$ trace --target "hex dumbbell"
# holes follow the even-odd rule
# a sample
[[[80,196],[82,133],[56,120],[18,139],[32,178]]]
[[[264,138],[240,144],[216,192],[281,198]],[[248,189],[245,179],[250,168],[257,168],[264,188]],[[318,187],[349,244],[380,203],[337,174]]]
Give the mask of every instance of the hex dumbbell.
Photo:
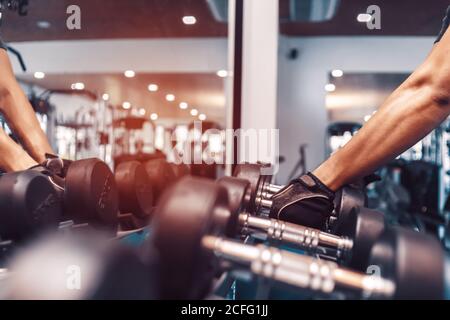
[[[358,270],[364,271],[367,266],[370,250],[372,246],[384,229],[385,225],[383,214],[379,212],[365,208],[355,211],[353,216],[348,219],[348,225],[340,237],[320,230],[278,220],[253,215],[246,211],[247,203],[251,197],[251,186],[247,180],[231,177],[223,177],[217,181],[221,186],[225,187],[228,193],[230,216],[225,235],[232,238],[240,234],[244,234],[254,231],[262,231],[270,240],[298,247],[311,253],[317,253],[323,249],[332,248],[332,253],[328,252],[332,257],[343,261],[349,266]]]

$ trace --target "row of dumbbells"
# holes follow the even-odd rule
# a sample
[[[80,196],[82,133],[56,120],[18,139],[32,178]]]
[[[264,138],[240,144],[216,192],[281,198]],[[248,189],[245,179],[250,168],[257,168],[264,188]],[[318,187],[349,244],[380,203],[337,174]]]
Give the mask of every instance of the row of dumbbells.
[[[232,212],[230,204],[229,190],[219,183],[192,178],[180,180],[162,199],[155,215],[153,243],[156,248],[161,266],[160,289],[164,298],[202,298],[211,286],[219,273],[230,270],[246,270],[257,276],[270,280],[277,284],[287,285],[302,291],[312,292],[330,297],[339,292],[346,294],[352,298],[401,299],[445,299],[448,262],[439,242],[433,237],[402,228],[385,228],[378,236],[368,250],[366,266],[377,274],[373,275],[351,267],[345,267],[335,261],[298,253],[263,244],[253,245],[236,240],[236,230],[245,228],[244,218],[239,222],[241,213]],[[356,239],[346,239],[320,231],[267,219],[263,222],[253,224],[254,229],[264,230],[268,234],[272,233],[268,224],[281,232],[286,231],[285,243],[302,243],[309,234],[316,233],[315,243],[319,245],[337,247],[339,242],[354,254],[351,243],[355,243]],[[278,223],[286,228],[274,226]],[[234,231],[230,233],[230,223]]]
[[[0,243],[21,243],[46,230],[58,229],[67,226],[76,228],[86,226],[114,235],[119,231],[125,231],[146,226],[154,208],[154,204],[165,188],[183,176],[189,174],[189,167],[183,164],[177,165],[162,159],[155,159],[142,164],[136,161],[125,162],[118,165],[113,173],[105,163],[98,159],[86,159],[75,161],[64,161],[54,157],[44,164],[22,172],[5,173],[0,176]]]
[[[276,186],[269,185],[270,178],[260,175],[260,165],[240,165],[235,172],[234,177],[221,178],[218,182],[189,177],[184,178],[166,191],[153,213],[154,219],[151,229],[151,235],[139,251],[123,256],[116,251],[108,258],[99,258],[98,263],[103,264],[111,260],[122,267],[121,276],[103,277],[91,297],[107,297],[128,297],[130,292],[136,293],[134,298],[197,299],[206,297],[211,291],[211,287],[224,272],[235,270],[245,271],[253,275],[271,280],[276,284],[288,285],[296,289],[331,296],[341,291],[352,297],[389,298],[445,298],[447,259],[438,241],[431,237],[408,230],[386,227],[381,213],[364,208],[364,193],[356,187],[344,188],[337,198],[336,211],[326,230],[319,230],[280,221],[270,218],[270,191],[265,196],[260,192]],[[250,244],[241,240],[255,233],[264,235],[269,244]],[[271,244],[282,244],[304,250],[302,254],[280,249]],[[118,282],[127,282],[128,290],[112,290]],[[380,273],[374,276],[365,273],[367,268]],[[135,279],[138,274],[141,281]]]

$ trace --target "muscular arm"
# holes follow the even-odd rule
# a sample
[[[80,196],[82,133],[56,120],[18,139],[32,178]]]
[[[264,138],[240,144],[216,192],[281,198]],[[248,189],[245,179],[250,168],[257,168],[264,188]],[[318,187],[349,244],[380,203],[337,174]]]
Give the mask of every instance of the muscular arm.
[[[0,111],[6,119],[10,127],[20,139],[24,147],[37,162],[43,162],[45,159],[45,153],[54,153],[45,135],[27,98],[22,90],[16,80],[7,54],[5,50],[0,49]]]
[[[435,45],[432,51],[421,66],[398,88],[390,95],[377,112],[349,142],[316,169],[313,173],[331,189],[336,190],[345,184],[370,173],[412,146],[425,136],[446,119],[450,112],[450,32],[447,31],[440,42]]]

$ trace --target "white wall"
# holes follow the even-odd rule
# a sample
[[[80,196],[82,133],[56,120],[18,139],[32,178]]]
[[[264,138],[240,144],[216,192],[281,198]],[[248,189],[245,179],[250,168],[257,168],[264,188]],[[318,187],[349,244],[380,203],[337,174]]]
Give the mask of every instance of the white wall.
[[[164,73],[169,72],[185,72],[214,73],[218,70],[227,68],[227,38],[209,38],[199,39],[149,39],[105,40],[58,41],[9,43],[13,47],[20,51],[30,72],[41,71],[48,73],[112,73],[130,69],[140,72]],[[17,62],[13,58],[15,70],[20,71]]]
[[[284,183],[298,159],[298,151],[300,144],[307,143],[307,166],[310,171],[324,160],[325,150],[325,132],[327,124],[327,116],[325,108],[325,100],[326,94],[324,87],[328,79],[328,72],[334,69],[341,69],[348,72],[411,72],[423,61],[433,44],[434,37],[325,37],[293,38],[281,37],[280,42],[279,58],[278,103],[277,125],[280,130],[280,154],[286,157],[286,162],[281,165],[278,181]],[[297,60],[288,60],[286,56],[290,48],[298,48],[299,56]]]

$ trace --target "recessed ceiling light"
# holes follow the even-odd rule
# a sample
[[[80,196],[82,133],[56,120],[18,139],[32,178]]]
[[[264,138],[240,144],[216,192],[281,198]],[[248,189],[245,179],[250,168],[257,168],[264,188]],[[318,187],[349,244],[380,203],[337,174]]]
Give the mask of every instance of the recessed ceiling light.
[[[179,104],[179,108],[183,110],[187,109],[188,107],[188,103],[184,102],[182,102]]]
[[[158,87],[159,88],[157,84],[149,84],[148,87],[148,91],[153,92],[154,92],[158,91]]]
[[[143,116],[146,114],[146,110],[143,108],[139,108],[139,113],[142,117]]]
[[[333,84],[329,83],[325,85],[325,90],[328,92],[334,92],[336,88],[337,87]]]
[[[197,116],[198,114],[198,110],[196,109],[192,109],[190,112],[191,115],[193,116]]]
[[[37,79],[41,79],[45,78],[45,73],[43,72],[38,71],[34,73],[34,77]]]
[[[333,77],[342,77],[343,75],[343,71],[338,69],[335,69],[334,71],[333,69],[331,73]]]
[[[80,82],[76,82],[78,83],[74,83],[71,85],[71,89],[74,90],[84,90],[85,86],[84,83]]]
[[[154,121],[158,119],[158,114],[157,113],[153,113],[150,115],[150,119]]]
[[[216,72],[217,76],[218,76],[222,78],[224,78],[228,76],[228,71],[226,70],[219,70],[218,72],[217,70],[217,74]]]
[[[175,95],[171,94],[167,94],[166,96],[166,100],[170,102],[173,102],[175,99]]]
[[[122,105],[123,109],[127,110],[131,108],[131,103],[127,101],[124,101]]]
[[[131,70],[126,70],[124,73],[125,77],[129,78],[133,78],[135,75],[135,71]]]
[[[187,25],[194,25],[197,21],[196,17],[194,16],[184,16],[182,19],[183,23]]]
[[[51,24],[49,21],[41,20],[36,23],[37,27],[42,29],[46,29],[50,28]]]
[[[110,97],[109,98],[109,94],[105,93],[102,95],[102,99],[105,101],[108,101]]]
[[[357,21],[362,23],[366,23],[370,21],[371,21],[372,17],[370,14],[364,13],[359,13],[357,17]]]
[[[199,118],[200,121],[205,121],[206,119],[206,115],[202,113],[203,114],[200,114],[198,118]]]

